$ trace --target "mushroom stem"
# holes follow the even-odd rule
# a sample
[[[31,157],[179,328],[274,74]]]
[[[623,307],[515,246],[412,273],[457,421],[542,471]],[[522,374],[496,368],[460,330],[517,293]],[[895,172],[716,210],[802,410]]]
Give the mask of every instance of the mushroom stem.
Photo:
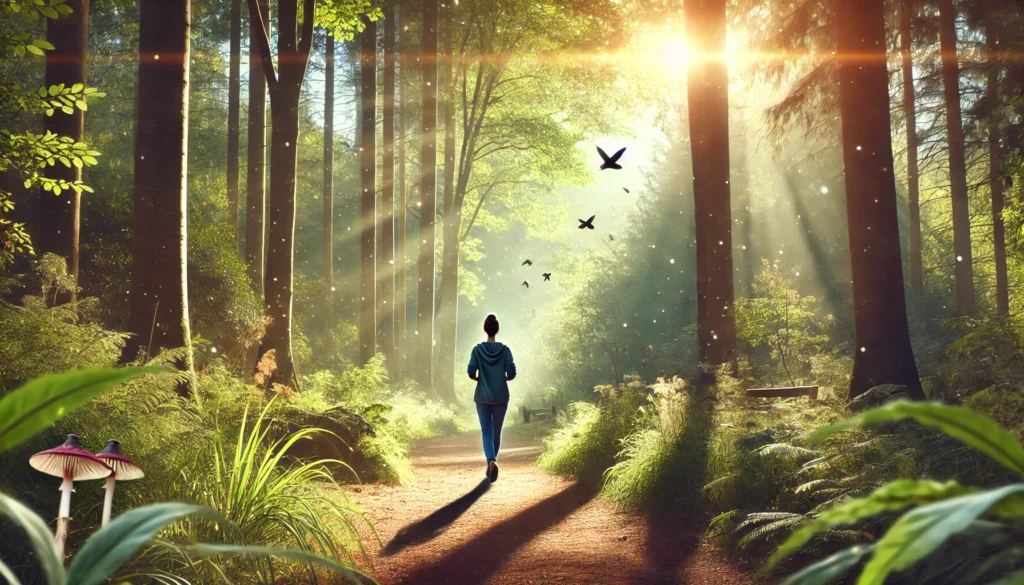
[[[70,508],[71,494],[73,490],[73,481],[71,477],[65,476],[60,487],[61,495],[57,525],[55,536],[55,542],[59,558],[63,559],[64,556],[65,544],[68,532],[70,519]]]
[[[113,496],[114,496],[116,480],[113,474],[106,478],[106,483],[104,503],[102,518],[101,527],[106,527],[111,518]]]

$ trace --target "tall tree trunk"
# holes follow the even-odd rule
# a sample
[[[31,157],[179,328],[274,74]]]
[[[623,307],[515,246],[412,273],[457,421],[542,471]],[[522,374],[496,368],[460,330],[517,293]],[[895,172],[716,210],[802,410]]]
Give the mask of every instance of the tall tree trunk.
[[[333,309],[334,290],[333,279],[333,232],[334,212],[333,203],[334,191],[333,187],[334,169],[334,124],[335,74],[335,39],[329,33],[326,40],[325,63],[325,96],[323,157],[324,161],[322,194],[323,202],[322,263],[326,309],[328,317],[327,328],[329,332],[333,331],[334,318]]]
[[[251,27],[255,19],[250,18],[249,56],[247,158],[247,206],[245,244],[245,257],[248,267],[251,284],[258,295],[263,295],[264,274],[266,139],[266,110],[267,82],[260,56],[258,33]],[[258,0],[258,5],[263,14],[269,15],[269,0]],[[262,33],[269,36],[269,27]],[[269,25],[269,19],[264,21]]]
[[[987,80],[987,98],[992,110],[989,122],[989,180],[992,202],[994,259],[995,265],[997,310],[999,314],[1009,314],[1009,304],[1007,264],[1005,241],[1005,228],[1002,216],[1004,204],[1002,160],[1000,144],[999,87],[999,47],[997,14],[988,13],[985,19],[986,51],[988,63]]]
[[[89,0],[68,0],[65,4],[73,10],[70,14],[47,21],[47,39],[55,48],[46,54],[45,79],[47,87],[63,84],[68,87],[86,83],[88,42]],[[39,236],[35,244],[39,252],[57,254],[66,260],[69,275],[77,282],[79,258],[80,210],[80,194],[72,189],[66,189],[58,196],[50,192],[42,192],[40,201]],[[72,138],[78,143],[83,139],[84,111],[76,107],[71,115],[58,112],[44,119],[44,129],[55,134]],[[46,177],[73,182],[81,180],[81,169],[74,166],[55,165],[46,169]],[[52,301],[55,305],[76,300],[76,291],[60,292]]]
[[[434,268],[436,199],[437,83],[437,22],[438,0],[423,0],[423,20],[420,61],[423,73],[421,129],[420,184],[419,278],[417,304],[418,317],[416,363],[416,380],[422,387],[429,387],[432,382],[432,347],[434,323]]]
[[[227,194],[229,219],[234,231],[236,254],[238,249],[239,231],[239,152],[240,130],[240,63],[241,41],[241,0],[231,0],[230,17],[228,111],[227,170]]]
[[[955,286],[958,316],[968,316],[974,312],[974,294],[970,216],[966,171],[964,135],[962,125],[955,13],[952,0],[939,0],[940,37],[943,85],[946,110],[946,124],[949,159],[950,190],[952,202]]]
[[[890,118],[883,0],[837,0],[837,13],[840,105],[854,303],[854,316],[857,346],[849,397],[853,398],[880,384],[907,385],[911,398],[924,399],[910,341],[905,303],[890,125]]]
[[[190,0],[142,0],[140,4],[138,93],[134,168],[132,281],[129,314],[129,330],[132,334],[124,348],[122,361],[132,361],[142,353],[149,357],[164,349],[185,347],[186,355],[178,364],[179,369],[192,373],[192,364],[187,289],[187,150],[190,29]],[[179,384],[178,392],[184,396],[190,394],[191,382]]]
[[[923,286],[922,235],[921,237],[918,161],[918,148],[915,89],[913,75],[912,48],[912,21],[914,0],[902,0],[900,7],[900,31],[903,85],[903,106],[906,123],[907,145],[907,180],[910,227],[910,257],[911,283],[914,290],[921,291]]]
[[[376,22],[370,20],[361,34],[360,93],[361,106],[359,143],[360,147],[361,220],[360,225],[361,240],[360,253],[360,307],[359,330],[361,363],[367,363],[376,353],[376,325],[375,310],[376,298],[375,247],[376,203],[375,170],[376,158],[375,125],[376,90]]]
[[[395,284],[395,344],[397,349],[394,357],[395,363],[390,369],[392,378],[401,379],[404,366],[407,362],[406,356],[407,346],[406,340],[407,318],[406,274],[406,226],[407,204],[406,165],[406,140],[408,124],[407,102],[407,93],[412,70],[412,61],[409,57],[405,29],[408,25],[408,2],[399,0],[396,7],[398,44],[397,48],[399,72],[397,154],[398,161],[397,180],[398,195],[396,225],[395,258],[396,279]]]
[[[271,142],[270,226],[264,286],[264,296],[271,322],[260,347],[260,355],[274,350],[277,364],[272,380],[298,389],[298,380],[292,355],[291,337],[294,253],[295,201],[300,94],[312,45],[314,0],[303,0],[302,35],[298,36],[298,0],[278,0],[278,67],[275,71],[265,24],[268,15],[262,14],[257,0],[248,0],[252,24],[260,48],[260,57],[270,90],[272,135]]]
[[[394,203],[395,179],[394,175],[395,163],[395,92],[396,81],[395,62],[396,19],[387,15],[384,21],[383,52],[384,63],[383,78],[383,143],[382,198],[382,236],[383,244],[381,265],[383,269],[381,292],[383,296],[383,313],[380,317],[380,343],[390,371],[396,361],[396,337],[394,332],[395,312],[397,308],[394,291],[395,277],[395,224]]]
[[[725,52],[726,26],[726,0],[686,0],[684,6],[688,16],[686,23],[687,36],[695,39],[704,58],[691,61],[688,71],[688,107],[693,165],[697,250],[698,331],[699,359],[702,364],[715,366],[735,363],[735,332],[733,312],[733,273],[731,227],[730,170],[728,124],[728,73],[725,61],[711,57]]]
[[[441,84],[446,94],[443,105],[445,127],[443,173],[444,186],[443,207],[443,246],[441,280],[438,292],[440,303],[437,318],[439,354],[434,386],[441,397],[449,401],[455,401],[454,379],[458,313],[458,276],[462,203],[457,204],[455,177],[456,134],[454,92],[453,57],[454,51],[453,32],[454,6],[448,2],[442,25],[445,58],[442,63]]]

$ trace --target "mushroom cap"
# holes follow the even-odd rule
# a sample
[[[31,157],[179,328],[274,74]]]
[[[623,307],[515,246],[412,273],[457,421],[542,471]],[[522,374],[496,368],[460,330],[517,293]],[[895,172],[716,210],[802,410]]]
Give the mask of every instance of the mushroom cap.
[[[102,461],[84,449],[78,436],[74,434],[69,434],[66,440],[61,446],[40,452],[32,456],[29,461],[32,467],[44,473],[58,477],[70,479],[74,481],[81,481],[105,478],[114,471]]]
[[[95,456],[100,459],[113,470],[114,478],[118,481],[134,480],[144,477],[144,473],[142,469],[129,458],[122,453],[120,446],[120,442],[116,440],[110,440],[102,451]]]

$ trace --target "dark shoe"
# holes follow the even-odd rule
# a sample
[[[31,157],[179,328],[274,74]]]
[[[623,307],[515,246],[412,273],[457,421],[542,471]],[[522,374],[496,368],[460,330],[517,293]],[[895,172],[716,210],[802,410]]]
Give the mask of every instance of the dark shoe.
[[[496,461],[491,461],[490,468],[488,476],[491,482],[492,483],[497,482],[499,470]]]
[[[487,468],[485,473],[485,477],[492,482],[494,481],[492,478],[493,473],[494,461],[490,459],[487,463]]]

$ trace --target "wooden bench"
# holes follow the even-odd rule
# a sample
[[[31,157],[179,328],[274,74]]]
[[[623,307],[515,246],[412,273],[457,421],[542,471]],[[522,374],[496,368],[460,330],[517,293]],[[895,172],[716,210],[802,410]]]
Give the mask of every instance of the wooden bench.
[[[819,386],[813,386],[786,387],[780,388],[765,388],[749,389],[745,391],[748,396],[760,398],[786,398],[803,396],[807,396],[809,400],[809,405],[813,406],[817,400]]]

